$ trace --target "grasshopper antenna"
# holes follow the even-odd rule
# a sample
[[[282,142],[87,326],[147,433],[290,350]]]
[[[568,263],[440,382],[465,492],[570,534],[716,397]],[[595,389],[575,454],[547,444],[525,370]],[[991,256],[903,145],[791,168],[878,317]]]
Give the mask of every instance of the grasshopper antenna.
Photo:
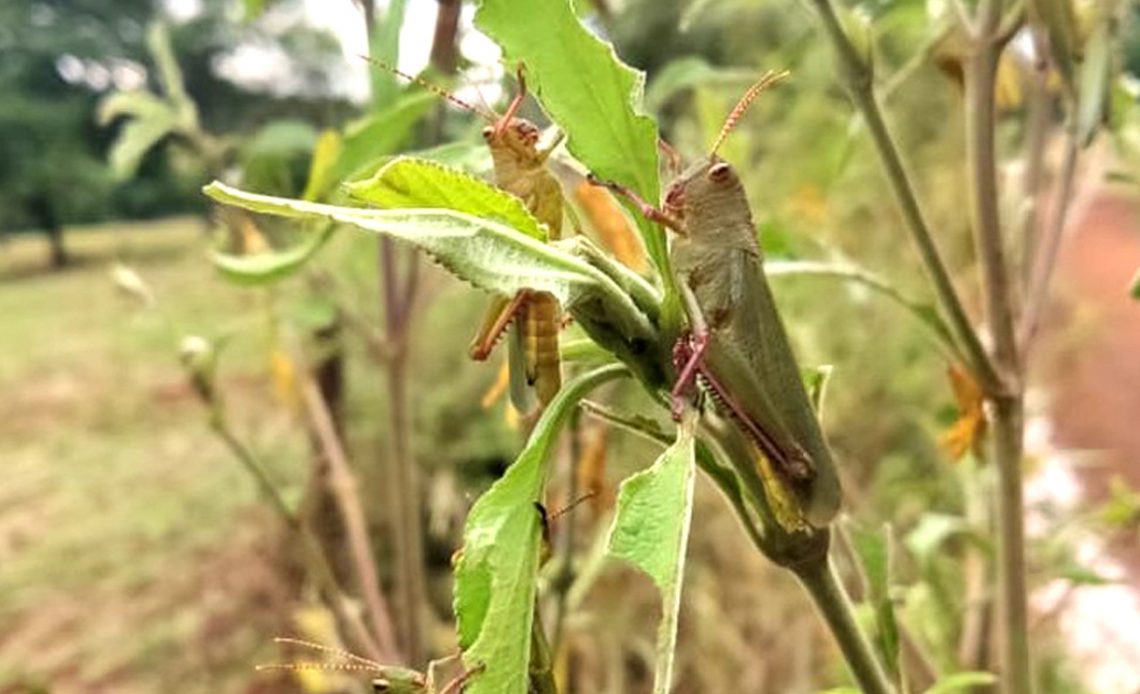
[[[342,649],[334,648],[310,641],[287,637],[277,637],[273,639],[275,643],[299,646],[324,653],[350,661],[350,663],[343,663],[339,665],[352,665],[352,667],[336,667],[332,669],[352,669],[361,670],[365,669],[378,670],[383,668],[383,664]],[[291,669],[290,665],[280,665],[258,666],[258,669],[266,668],[271,669]],[[315,669],[321,669],[322,663],[300,663],[296,665],[312,665],[319,666]],[[299,669],[314,669],[309,667]]]
[[[460,99],[450,92],[420,77],[404,72],[385,62],[366,55],[360,55],[361,58],[374,65],[408,81],[422,86],[445,100],[462,109],[476,114],[489,122],[496,122],[500,119],[484,102],[483,109]]]
[[[516,77],[518,84],[518,91],[497,123],[495,133],[496,137],[500,136],[512,120],[524,101],[527,91],[525,76],[525,68],[524,64],[520,62],[516,69]]]
[[[790,72],[784,70],[779,72],[768,71],[755,83],[747,90],[729,114],[710,152],[710,159],[715,156],[720,147],[729,134],[734,128],[750,105],[761,93],[789,76]]]
[[[578,505],[598,495],[596,491],[590,491],[581,495],[562,508],[548,514],[546,514],[548,521],[553,521],[572,510]]]

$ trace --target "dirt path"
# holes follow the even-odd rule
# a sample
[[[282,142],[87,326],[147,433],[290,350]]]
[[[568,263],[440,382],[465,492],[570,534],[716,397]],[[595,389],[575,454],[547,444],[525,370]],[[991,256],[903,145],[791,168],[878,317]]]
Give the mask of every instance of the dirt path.
[[[1103,499],[1113,476],[1120,476],[1132,486],[1140,488],[1140,303],[1128,297],[1128,285],[1140,262],[1140,198],[1113,191],[1102,193],[1089,208],[1076,233],[1063,250],[1057,275],[1058,308],[1051,313],[1049,328],[1054,350],[1049,381],[1053,384],[1053,414],[1057,444],[1063,448],[1101,451],[1103,464],[1091,467],[1083,477],[1089,499]]]

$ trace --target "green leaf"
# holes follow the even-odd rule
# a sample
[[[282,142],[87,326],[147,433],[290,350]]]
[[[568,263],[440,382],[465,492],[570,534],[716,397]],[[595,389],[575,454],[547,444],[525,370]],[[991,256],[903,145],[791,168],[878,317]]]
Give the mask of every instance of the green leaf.
[[[109,151],[109,162],[116,178],[121,181],[131,178],[135,173],[142,160],[151,149],[174,131],[176,124],[176,120],[172,111],[167,110],[154,113],[145,118],[136,118],[123,125]]]
[[[908,298],[896,287],[887,280],[857,266],[846,263],[833,263],[813,261],[777,261],[773,260],[764,262],[764,270],[766,275],[773,278],[812,276],[836,278],[864,286],[893,301],[906,310],[923,325],[927,328],[936,341],[954,354],[958,353],[951,331],[943,321],[933,305]]]
[[[801,368],[801,375],[810,400],[817,417],[822,423],[823,419],[823,410],[827,388],[831,378],[833,370],[832,365],[819,365],[821,366]]]
[[[340,157],[343,150],[343,142],[339,133],[334,130],[325,130],[318,138],[314,146],[305,188],[302,194],[302,199],[312,201],[323,199],[335,182],[332,178],[333,168],[336,162]]]
[[[462,554],[455,571],[455,607],[461,648],[466,666],[486,668],[467,685],[468,694],[523,694],[527,691],[531,625],[535,601],[540,544],[540,517],[533,504],[541,500],[547,477],[547,459],[557,433],[581,398],[599,385],[628,373],[623,366],[611,365],[587,373],[564,385],[537,423],[524,450],[507,471],[475,504],[467,517]]]
[[[176,112],[180,128],[186,131],[197,130],[199,126],[197,108],[185,89],[182,71],[177,61],[167,26],[162,22],[155,22],[149,27],[146,38],[148,50],[155,63],[160,83],[166,98]]]
[[[399,59],[400,33],[405,19],[407,0],[389,0],[387,7],[381,14],[372,30],[368,32],[371,37],[370,55],[388,65],[396,65]],[[372,102],[375,109],[385,109],[395,100],[401,89],[401,83],[396,75],[388,71],[373,67],[371,73]]]
[[[501,223],[476,217],[469,213],[442,209],[376,210],[328,205],[250,193],[215,182],[203,189],[205,193],[219,202],[238,206],[254,212],[294,218],[337,222],[409,242],[427,253],[458,277],[485,291],[511,296],[524,289],[550,292],[567,309],[583,308],[580,319],[584,326],[603,313],[606,325],[629,339],[646,340],[656,336],[656,330],[627,294],[609,277],[583,260]],[[483,202],[489,208],[500,209],[504,199],[514,199],[507,192],[469,179],[472,195],[467,200],[477,200],[476,185],[481,193],[498,199]]]
[[[303,242],[287,249],[249,255],[236,255],[215,251],[211,251],[211,260],[220,273],[229,280],[239,284],[252,285],[262,285],[279,281],[293,274],[307,263],[324,245],[333,234],[336,225],[330,224],[323,224],[319,232],[307,234]]]
[[[873,611],[876,627],[875,642],[880,654],[892,677],[897,681],[900,676],[900,637],[890,590],[892,567],[892,542],[890,526],[884,526],[881,533],[862,529],[854,524],[849,524],[852,543],[867,581],[867,594],[865,598]]]
[[[407,92],[387,108],[372,113],[350,124],[345,131],[342,153],[334,168],[331,177],[333,181],[347,180],[377,165],[379,161],[399,150],[409,139],[416,124],[437,103],[437,97],[429,91]]]
[[[514,228],[533,238],[545,241],[549,233],[535,218],[520,199],[512,195],[502,195],[496,187],[464,172],[427,160],[408,158],[399,158],[387,164],[368,180],[347,184],[346,189],[352,197],[376,207],[391,209],[445,208],[493,220]]]
[[[1070,91],[1074,91],[1074,65],[1075,41],[1072,32],[1077,23],[1069,0],[1027,0],[1026,4],[1029,23],[1043,31],[1047,39],[1047,47],[1051,54],[1054,62]]]
[[[599,177],[626,184],[646,199],[654,202],[660,194],[658,177],[657,130],[654,119],[640,112],[644,75],[621,62],[611,46],[600,40],[581,24],[568,0],[482,0],[475,16],[475,25],[501,46],[510,64],[525,62],[527,79],[547,113],[566,133],[568,151]],[[634,215],[648,252],[662,277],[670,278],[664,231],[639,215]]]
[[[608,553],[631,563],[646,573],[658,587],[662,600],[662,616],[658,629],[654,683],[654,694],[666,694],[670,691],[686,553],[691,521],[695,472],[695,453],[693,431],[695,420],[689,420],[679,428],[677,441],[664,452],[650,468],[635,474],[625,480],[619,490],[616,515],[608,540]]]
[[[937,513],[925,513],[920,519],[918,523],[906,537],[905,543],[909,551],[920,561],[925,562],[932,558],[945,542],[956,535],[968,534],[972,531],[964,518],[947,514]]]
[[[1112,56],[1115,43],[1112,17],[1106,12],[1098,21],[1085,46],[1085,53],[1081,70],[1077,119],[1078,136],[1081,146],[1086,147],[1091,144],[1101,126],[1105,122],[1111,95],[1113,64]]]
[[[995,684],[998,680],[993,674],[986,672],[971,671],[951,674],[938,681],[935,685],[926,690],[924,694],[948,694],[981,686]]]
[[[712,67],[702,56],[684,56],[670,61],[656,73],[645,94],[645,107],[651,112],[657,112],[679,93],[695,87],[713,84],[738,84],[745,88],[757,79],[754,71]]]

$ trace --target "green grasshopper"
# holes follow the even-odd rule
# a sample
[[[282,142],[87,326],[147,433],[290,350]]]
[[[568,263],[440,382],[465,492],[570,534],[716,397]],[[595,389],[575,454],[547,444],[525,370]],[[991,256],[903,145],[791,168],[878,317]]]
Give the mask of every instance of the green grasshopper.
[[[491,153],[495,185],[521,199],[538,221],[547,226],[549,242],[561,239],[565,206],[560,183],[546,167],[546,163],[562,138],[561,134],[548,146],[539,149],[540,130],[534,123],[516,115],[525,100],[527,89],[522,65],[517,70],[518,91],[501,117],[486,107],[480,109],[439,87],[378,61],[372,60],[377,65],[403,78],[416,82],[452,104],[484,118],[488,123],[481,133]],[[558,336],[561,325],[561,310],[556,299],[546,292],[524,290],[511,297],[495,297],[468,351],[471,359],[485,361],[509,327],[513,326],[509,343],[511,376],[511,396],[516,408],[524,412],[528,411],[526,389],[519,384],[518,375],[525,375],[526,385],[532,387],[541,407],[551,402],[561,385],[561,371]]]
[[[384,665],[350,652],[303,640],[283,637],[273,639],[278,643],[294,645],[315,650],[339,658],[340,662],[331,663],[317,662],[304,662],[258,666],[258,670],[272,669],[358,671],[370,672],[376,675],[371,681],[372,691],[376,694],[458,694],[471,679],[482,671],[482,666],[468,670],[450,681],[441,689],[436,689],[434,669],[444,661],[434,661],[430,663],[426,674],[409,668]]]
[[[694,163],[668,186],[660,210],[639,198],[632,190],[615,183],[593,180],[632,200],[646,217],[676,232],[670,250],[671,263],[691,329],[675,345],[674,358],[679,375],[671,394],[674,416],[678,416],[697,381],[706,386],[713,399],[729,414],[760,451],[762,474],[771,466],[775,473],[762,475],[770,487],[774,477],[795,498],[802,521],[823,528],[839,509],[840,491],[834,465],[804,385],[763,269],[763,256],[743,186],[735,170],[715,153],[755,97],[788,74],[768,72],[749,89],[729,115],[707,159]]]

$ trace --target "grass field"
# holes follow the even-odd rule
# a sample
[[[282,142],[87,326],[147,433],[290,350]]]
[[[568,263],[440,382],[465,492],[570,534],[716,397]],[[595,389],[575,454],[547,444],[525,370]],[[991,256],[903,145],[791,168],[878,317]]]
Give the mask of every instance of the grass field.
[[[76,264],[61,272],[44,272],[45,249],[39,237],[18,237],[0,246],[0,483],[0,691],[98,692],[241,691],[259,652],[270,652],[268,636],[281,631],[280,613],[272,608],[289,600],[289,590],[275,570],[274,519],[259,507],[252,484],[203,424],[203,409],[187,385],[176,355],[180,338],[185,332],[217,333],[219,325],[235,329],[256,318],[256,294],[223,284],[202,257],[207,243],[200,220],[181,219],[76,230],[67,237]],[[273,404],[256,341],[244,340],[227,353],[225,377],[240,403],[256,404],[257,417],[238,417],[239,424],[291,493],[297,493],[302,446],[287,413]],[[108,270],[116,258],[133,266],[150,284],[159,301],[150,309],[116,291]]]
[[[279,520],[261,504],[250,478],[206,426],[204,408],[189,385],[178,358],[179,344],[187,333],[226,339],[218,378],[233,427],[263,460],[289,501],[300,500],[309,446],[304,427],[277,393],[270,365],[270,305],[278,317],[304,310],[307,284],[297,280],[270,291],[231,286],[216,274],[206,257],[208,241],[201,221],[187,218],[76,229],[66,239],[76,262],[61,272],[46,270],[46,244],[37,236],[8,237],[0,246],[0,592],[0,693],[32,691],[71,692],[292,692],[287,675],[253,673],[253,664],[279,660],[270,637],[297,632],[290,620],[300,602]],[[414,371],[412,409],[419,464],[429,471],[454,471],[474,485],[485,485],[487,470],[506,463],[518,439],[500,417],[472,416],[497,369],[471,363],[453,337],[471,332],[486,298],[426,267],[422,277],[411,362]],[[377,463],[382,459],[386,398],[383,378],[358,341],[349,341],[348,446],[360,471],[365,504],[377,514]],[[370,238],[348,234],[339,236],[319,258],[339,297],[366,321],[376,321],[375,246]],[[441,519],[434,505],[432,527],[446,526],[434,557],[437,573],[445,575],[468,495],[455,499]],[[111,271],[117,261],[129,266],[144,280],[157,300],[150,307],[116,287]],[[432,587],[445,636],[451,593],[444,583]]]

